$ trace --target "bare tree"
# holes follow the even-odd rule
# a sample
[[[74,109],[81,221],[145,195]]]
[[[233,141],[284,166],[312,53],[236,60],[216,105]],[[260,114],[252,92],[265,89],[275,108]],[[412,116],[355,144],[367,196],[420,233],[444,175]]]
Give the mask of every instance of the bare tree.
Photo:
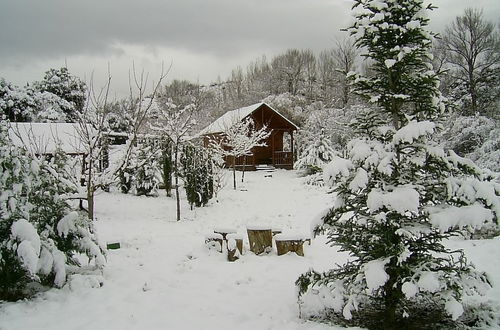
[[[180,221],[180,198],[179,185],[180,167],[179,163],[182,146],[187,140],[187,136],[191,131],[196,122],[194,117],[196,108],[194,104],[190,104],[183,107],[179,107],[170,100],[159,104],[157,122],[156,126],[151,124],[150,128],[169,140],[172,146],[174,160],[173,164],[174,176],[174,187],[176,194],[176,217],[177,221]]]
[[[337,40],[336,44],[336,48],[333,49],[332,53],[334,61],[335,70],[338,74],[338,82],[340,90],[340,98],[341,102],[340,105],[343,109],[347,106],[350,100],[351,93],[351,89],[348,77],[349,72],[353,71],[355,68],[355,62],[359,52],[354,44],[353,40],[349,38],[345,38],[341,40]]]
[[[337,78],[338,73],[336,73],[335,68],[336,66],[334,58],[334,51],[335,50],[331,49],[321,51],[318,58],[318,67],[319,83],[321,91],[321,96],[322,100],[327,107],[332,106],[335,96],[335,90]]]
[[[94,195],[97,189],[102,188],[107,181],[99,168],[99,160],[103,152],[102,143],[106,130],[106,119],[107,115],[106,111],[111,80],[111,76],[108,71],[108,78],[104,86],[98,90],[95,89],[92,76],[88,85],[86,102],[82,112],[78,114],[77,121],[78,126],[77,130],[86,154],[83,167],[82,182],[84,185],[86,194],[88,218],[94,220]]]
[[[148,80],[148,75],[143,72],[138,76],[134,66],[130,83],[130,97],[134,105],[133,109],[132,122],[129,133],[129,138],[126,145],[124,154],[116,166],[104,168],[101,161],[103,157],[108,152],[106,143],[108,130],[108,123],[107,119],[109,114],[108,99],[111,81],[111,76],[108,71],[108,79],[105,85],[99,90],[95,90],[92,78],[88,85],[87,100],[82,112],[78,114],[77,122],[79,135],[86,153],[84,179],[89,219],[94,219],[94,195],[97,190],[108,186],[119,178],[119,173],[126,168],[130,160],[138,136],[153,102],[146,99]],[[162,68],[158,82],[153,84],[153,90],[149,95],[155,96],[166,74]]]
[[[443,36],[442,43],[444,48],[447,52],[447,60],[457,71],[455,78],[465,86],[470,102],[470,109],[469,113],[473,114],[479,112],[479,106],[478,101],[480,97],[480,93],[479,88],[482,83],[492,79],[498,78],[500,62],[500,36],[498,31],[494,24],[484,20],[482,10],[467,8],[462,16],[456,17],[452,24],[447,27]]]
[[[272,61],[271,64],[275,77],[275,83],[279,84],[281,83],[285,83],[285,89],[277,92],[281,92],[285,91],[295,96],[299,92],[302,82],[306,81],[305,74],[307,68],[312,66],[311,62],[316,60],[313,54],[310,50],[306,50],[290,49],[284,54],[276,56]]]

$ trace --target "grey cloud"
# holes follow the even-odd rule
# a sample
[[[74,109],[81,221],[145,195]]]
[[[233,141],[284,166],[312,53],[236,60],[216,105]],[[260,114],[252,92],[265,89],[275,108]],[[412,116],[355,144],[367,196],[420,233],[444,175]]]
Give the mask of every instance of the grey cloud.
[[[321,46],[346,22],[349,4],[344,1],[332,0],[270,0],[266,1],[250,0],[200,0],[168,1],[148,0],[144,1],[118,0],[99,1],[95,0],[82,1],[60,0],[20,0],[2,5],[0,12],[0,58],[35,58],[82,54],[88,55],[113,53],[120,51],[112,47],[118,42],[151,46],[164,46],[196,52],[208,52],[220,56],[230,56],[243,52],[249,47],[258,47],[264,54],[268,48],[308,47],[315,48],[325,48],[331,45]]]

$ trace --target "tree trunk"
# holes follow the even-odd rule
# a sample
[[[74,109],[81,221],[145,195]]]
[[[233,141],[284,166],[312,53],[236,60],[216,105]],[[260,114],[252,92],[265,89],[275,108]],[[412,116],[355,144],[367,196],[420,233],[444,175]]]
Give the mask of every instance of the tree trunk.
[[[168,197],[172,197],[172,162],[171,147],[170,142],[164,146],[163,155],[163,176],[165,188],[167,196]]]
[[[466,113],[469,115],[475,115],[477,112],[477,101],[476,86],[476,82],[474,76],[474,65],[473,63],[469,63],[468,68],[469,66],[469,92],[471,99],[471,109]]]
[[[386,271],[389,276],[388,281],[384,285],[384,303],[385,307],[384,314],[384,328],[389,329],[399,329],[396,325],[397,321],[397,309],[400,304],[403,295],[401,291],[401,286],[396,285],[399,271],[397,264],[397,259],[393,257],[387,266]]]
[[[233,184],[234,190],[236,190],[236,168],[235,170],[236,162],[236,156],[233,156]]]
[[[242,176],[241,181],[243,184],[245,175],[246,161],[246,157],[248,156],[244,156],[244,160],[243,165]]]
[[[394,287],[392,289],[393,281],[389,280],[386,284],[384,289],[386,293],[385,298],[384,323],[383,321],[385,329],[396,329],[396,312],[399,300],[397,299]]]
[[[180,208],[180,204],[179,185],[179,181],[178,156],[178,147],[179,143],[177,140],[175,148],[175,158],[174,162],[175,170],[175,181],[176,201],[176,217],[177,221],[180,221],[180,215],[181,217]]]
[[[94,189],[92,181],[92,176],[93,174],[92,169],[93,163],[91,159],[89,158],[88,170],[87,183],[86,181],[87,189],[87,206],[88,216],[89,220],[93,221],[94,217]]]
[[[94,218],[94,194],[93,190],[91,186],[89,186],[87,192],[88,213],[88,217],[91,222]]]

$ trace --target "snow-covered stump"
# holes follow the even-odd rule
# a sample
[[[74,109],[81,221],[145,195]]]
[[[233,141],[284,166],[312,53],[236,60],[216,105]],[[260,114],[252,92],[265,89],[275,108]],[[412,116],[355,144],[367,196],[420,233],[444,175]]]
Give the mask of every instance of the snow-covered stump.
[[[236,244],[236,248],[237,248],[240,254],[243,254],[243,238],[240,234],[232,233],[233,234],[228,234],[226,237],[228,244],[228,250],[229,248],[229,241],[232,239],[234,239]]]
[[[256,226],[252,227],[247,227],[247,231],[249,240],[250,250],[254,253],[258,255],[265,253],[269,253],[272,249],[272,237],[273,239],[272,231],[270,228]]]
[[[300,256],[304,256],[303,248],[303,244],[306,240],[297,235],[291,235],[279,234],[275,236],[275,239],[278,256],[286,254],[289,252],[294,252]]]
[[[239,259],[242,252],[243,240],[240,238],[234,238],[230,236],[228,236],[227,243],[227,248],[228,252],[227,253],[227,257],[228,261],[233,262]]]
[[[212,233],[205,236],[205,243],[208,247],[210,249],[215,249],[222,254],[223,250],[223,242],[224,240],[222,235],[218,233]]]

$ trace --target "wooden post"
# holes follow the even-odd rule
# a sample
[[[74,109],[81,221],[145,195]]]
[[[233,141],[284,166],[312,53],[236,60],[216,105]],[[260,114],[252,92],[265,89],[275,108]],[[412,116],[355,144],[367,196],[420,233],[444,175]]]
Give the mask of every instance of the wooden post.
[[[250,250],[256,254],[259,255],[263,253],[269,253],[272,249],[272,231],[270,228],[252,227],[248,227],[247,230],[249,241],[250,246]]]

